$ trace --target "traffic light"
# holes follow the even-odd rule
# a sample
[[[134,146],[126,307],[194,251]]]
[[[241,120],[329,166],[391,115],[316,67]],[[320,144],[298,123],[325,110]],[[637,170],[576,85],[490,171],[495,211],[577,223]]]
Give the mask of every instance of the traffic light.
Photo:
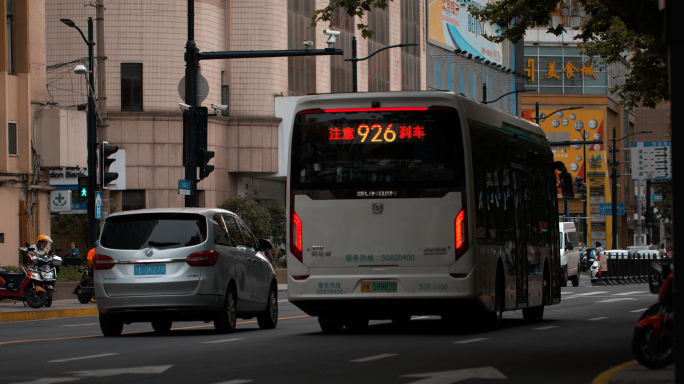
[[[102,142],[100,145],[98,170],[100,183],[103,189],[108,189],[110,183],[118,178],[118,173],[114,172],[109,172],[109,167],[116,159],[109,157],[118,151],[118,146],[110,145],[106,142]]]
[[[206,178],[214,170],[214,166],[207,163],[215,156],[214,151],[207,151],[208,143],[208,125],[207,114],[208,112],[206,107],[197,107],[197,147],[196,151],[197,159],[197,165],[199,168],[199,180]]]
[[[651,206],[650,209],[646,210],[645,215],[645,227],[647,228],[651,228],[653,227],[654,215],[653,209]]]
[[[78,176],[78,197],[83,198],[91,198],[88,194],[89,188],[89,177],[87,176]]]

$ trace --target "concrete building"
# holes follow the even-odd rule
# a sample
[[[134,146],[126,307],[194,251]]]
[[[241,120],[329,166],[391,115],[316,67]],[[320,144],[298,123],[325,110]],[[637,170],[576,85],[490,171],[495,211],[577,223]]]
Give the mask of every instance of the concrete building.
[[[406,42],[418,42],[420,46],[387,50],[358,65],[358,91],[425,89],[426,52],[424,33],[424,2],[417,0],[396,0],[384,11],[374,11],[367,21],[376,33],[372,39],[364,40],[356,29],[356,21],[337,13],[331,22],[334,28],[341,31],[336,47],[345,49],[345,57],[318,56],[201,61],[200,73],[209,87],[202,106],[227,105],[228,110],[209,117],[209,149],[217,154],[212,160],[215,170],[197,185],[199,206],[215,206],[235,194],[252,197],[264,204],[272,200],[284,201],[288,126],[276,112],[276,100],[282,96],[351,91],[351,63],[343,61],[351,56],[352,36],[358,40],[358,58],[383,47]],[[182,113],[180,108],[179,83],[185,72],[184,54],[187,37],[187,1],[148,0],[100,1],[106,6],[102,17],[95,21],[98,63],[96,70],[99,124],[98,139],[119,146],[113,166],[120,175],[109,190],[109,204],[117,210],[185,205],[183,195],[178,194],[178,180],[184,178],[182,159]],[[323,23],[309,29],[311,14],[329,3],[324,0],[195,0],[195,41],[200,51],[232,51],[304,49],[303,40],[312,41],[315,49],[327,48]],[[84,78],[73,73],[73,66],[87,62],[87,47],[77,32],[60,22],[60,18],[70,18],[85,32],[88,17],[96,18],[96,6],[73,0],[56,0],[45,3],[46,52],[48,66],[47,81],[50,100],[61,108],[74,109],[87,100]],[[56,188],[75,189],[73,184]]]
[[[39,127],[42,113],[47,107],[47,96],[45,86],[45,39],[44,20],[45,4],[43,0],[9,0],[0,2],[0,12],[6,19],[5,27],[0,28],[0,99],[0,122],[3,128],[0,137],[0,259],[0,265],[18,265],[18,247],[34,243],[38,234],[50,235],[49,197],[50,191],[41,156]]]

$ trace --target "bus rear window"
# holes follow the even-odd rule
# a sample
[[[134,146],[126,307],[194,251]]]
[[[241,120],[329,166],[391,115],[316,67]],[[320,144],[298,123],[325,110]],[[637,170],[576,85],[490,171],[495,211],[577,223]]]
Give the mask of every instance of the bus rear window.
[[[301,113],[296,116],[293,128],[291,174],[292,189],[323,189],[351,187],[355,184],[364,185],[371,183],[400,188],[462,187],[465,183],[465,174],[462,133],[457,111],[452,108],[440,108],[420,110],[374,111],[336,110],[332,112]]]

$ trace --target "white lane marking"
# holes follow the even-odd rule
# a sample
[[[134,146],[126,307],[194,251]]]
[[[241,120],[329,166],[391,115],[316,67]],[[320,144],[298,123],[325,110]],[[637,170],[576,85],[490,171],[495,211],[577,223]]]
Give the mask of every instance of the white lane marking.
[[[410,384],[449,384],[472,379],[506,379],[508,378],[495,368],[493,367],[484,367],[480,368],[475,368],[459,370],[434,372],[406,375],[400,377],[420,378],[420,380],[409,383]]]
[[[107,354],[91,355],[78,357],[63,359],[47,361],[50,363],[57,363],[71,361],[96,358],[118,355],[120,354],[118,353],[105,353]]]
[[[99,323],[89,323],[87,324],[83,324],[67,325],[63,325],[60,327],[71,327],[82,326],[86,326],[99,325]]]
[[[632,300],[634,301],[638,299],[630,298],[613,298],[615,299],[610,299],[598,301],[594,302],[597,303],[606,303],[622,301],[628,301]]]
[[[427,319],[431,317],[429,316],[414,316],[411,318],[415,320],[420,319]]]
[[[609,293],[606,291],[600,291],[598,292],[592,292],[576,294],[576,296],[588,296],[593,295]]]
[[[78,377],[106,377],[129,374],[161,374],[173,366],[171,365],[163,365],[161,366],[149,366],[126,368],[108,369],[84,371],[80,371],[66,372]]]
[[[372,361],[396,356],[399,354],[379,354],[381,355],[377,355],[358,359],[352,360],[349,361],[351,362],[355,362],[360,363]]]
[[[607,319],[610,317],[598,317],[596,318],[588,319],[588,321],[597,321]]]
[[[282,299],[284,300],[278,300],[279,304],[281,302],[287,302],[290,300],[286,299]]]
[[[628,292],[613,294],[616,296],[623,296],[636,294],[640,294],[647,293],[647,291],[634,291],[632,292]]]
[[[233,339],[216,340],[214,341],[203,342],[203,344],[210,344],[215,343],[230,342],[235,341],[244,340],[244,338],[235,338]]]
[[[71,382],[76,381],[81,379],[78,378],[43,378],[28,382],[16,382],[11,384],[54,384],[67,382]]]
[[[545,327],[535,328],[535,330],[546,330],[556,328],[560,327],[558,326],[547,326]]]
[[[236,379],[232,380],[215,383],[213,384],[243,384],[250,383],[254,382],[252,380],[240,379]]]
[[[487,338],[477,338],[473,339],[465,340],[454,342],[454,344],[467,344],[481,341],[485,341],[489,339]]]
[[[634,313],[643,312],[647,310],[649,308],[642,308],[644,309],[639,309],[631,311],[629,312]]]

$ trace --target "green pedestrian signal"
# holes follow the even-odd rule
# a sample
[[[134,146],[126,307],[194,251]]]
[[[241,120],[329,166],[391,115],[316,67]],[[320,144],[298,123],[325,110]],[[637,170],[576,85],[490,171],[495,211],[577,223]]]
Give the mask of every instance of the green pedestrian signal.
[[[88,198],[91,196],[88,196],[89,184],[88,176],[79,176],[78,179],[78,185],[79,197],[84,198]]]

